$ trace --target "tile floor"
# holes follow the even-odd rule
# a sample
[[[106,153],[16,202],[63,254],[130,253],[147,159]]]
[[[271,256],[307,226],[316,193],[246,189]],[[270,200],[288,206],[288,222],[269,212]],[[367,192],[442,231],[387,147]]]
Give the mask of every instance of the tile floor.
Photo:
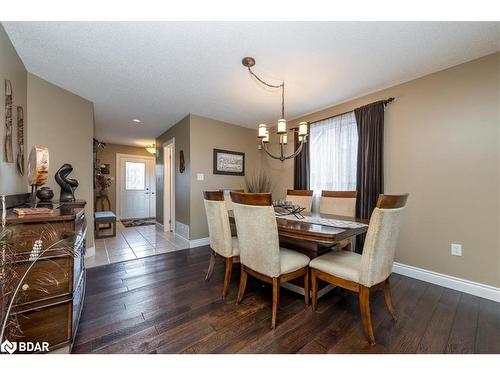
[[[158,254],[189,248],[189,242],[171,232],[163,232],[163,230],[155,225],[132,227],[125,228],[120,222],[117,222],[116,237],[95,240],[95,255],[86,257],[85,262],[87,268],[129,260],[136,259]]]

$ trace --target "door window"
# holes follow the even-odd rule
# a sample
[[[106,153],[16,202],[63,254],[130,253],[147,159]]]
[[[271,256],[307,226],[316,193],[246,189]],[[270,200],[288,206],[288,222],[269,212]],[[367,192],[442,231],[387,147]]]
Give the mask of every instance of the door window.
[[[125,190],[145,190],[145,181],[146,177],[145,168],[145,163],[135,162],[130,162],[126,161],[125,164]]]

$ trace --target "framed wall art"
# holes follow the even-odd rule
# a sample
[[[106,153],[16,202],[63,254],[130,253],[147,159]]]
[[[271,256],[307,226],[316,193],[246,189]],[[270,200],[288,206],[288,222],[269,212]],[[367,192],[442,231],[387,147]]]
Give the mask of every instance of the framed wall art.
[[[213,152],[213,173],[217,175],[226,175],[245,176],[245,154],[241,152],[229,151],[228,150],[214,149]]]

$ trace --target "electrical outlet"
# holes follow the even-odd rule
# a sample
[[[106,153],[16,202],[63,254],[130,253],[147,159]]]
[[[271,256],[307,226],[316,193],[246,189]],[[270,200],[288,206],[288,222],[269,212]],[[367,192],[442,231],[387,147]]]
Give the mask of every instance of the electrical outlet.
[[[451,244],[451,255],[456,256],[462,256],[462,245],[460,244]]]
[[[204,179],[204,174],[202,173],[198,173],[197,176],[197,180],[199,181],[203,181]]]

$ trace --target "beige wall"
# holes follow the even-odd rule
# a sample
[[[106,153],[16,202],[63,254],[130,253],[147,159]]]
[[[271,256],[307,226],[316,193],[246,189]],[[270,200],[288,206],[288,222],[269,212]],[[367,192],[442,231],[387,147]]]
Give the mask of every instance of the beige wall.
[[[24,121],[25,161],[25,170],[27,165],[27,156],[30,152],[26,150],[27,141],[26,136],[26,131],[28,123],[27,112],[27,72],[22,62],[6,34],[2,25],[0,25],[0,141],[0,194],[8,195],[28,192],[29,190],[26,175],[23,176],[18,173],[15,161],[17,156],[17,106],[22,106],[24,110]],[[7,163],[5,160],[4,143],[5,135],[5,93],[4,84],[5,80],[10,80],[13,93],[13,99],[12,112],[14,163]]]
[[[93,191],[93,153],[92,144],[94,123],[93,114],[93,103],[38,77],[30,73],[28,74],[27,95],[29,123],[28,132],[28,151],[34,145],[48,146],[50,161],[50,171],[47,185],[53,188],[56,200],[59,196],[60,190],[54,178],[55,172],[65,163],[72,164],[74,170],[70,176],[79,180],[79,186],[74,193],[77,198],[87,200],[86,212],[88,220],[87,247],[93,246]]]
[[[156,146],[159,153],[156,162],[156,221],[163,225],[163,201],[164,159],[163,144],[175,137],[175,211],[176,221],[189,226],[190,220],[190,177],[191,173],[190,162],[190,116],[188,115],[166,131],[156,138]],[[179,168],[179,153],[182,149],[184,153],[185,167],[185,172],[180,173]]]
[[[113,178],[113,182],[112,186],[108,190],[108,196],[110,200],[111,206],[111,211],[117,213],[116,208],[116,154],[125,154],[137,156],[153,156],[143,147],[137,147],[124,145],[114,144],[107,143],[105,149],[98,149],[97,154],[98,164],[110,164],[110,173],[108,176]],[[100,202],[96,208],[100,210]],[[98,194],[97,189],[93,194]]]
[[[406,217],[400,238],[396,261],[406,264],[494,286],[500,286],[500,245],[499,241],[500,211],[499,203],[500,199],[500,101],[499,97],[500,77],[500,52],[492,55],[439,72],[296,119],[291,125],[304,121],[314,121],[347,111],[374,101],[394,96],[396,100],[387,107],[385,123],[385,192],[390,193],[410,192]],[[289,163],[276,175],[275,190],[281,193],[288,187],[293,185],[293,164]],[[463,257],[456,257],[450,255],[450,243],[463,243]]]
[[[258,141],[256,137],[256,130],[241,127],[215,120],[195,115],[191,115],[191,200],[190,204],[191,210],[190,239],[195,239],[208,237],[208,231],[202,193],[205,190],[217,190],[223,188],[229,188],[240,189],[245,188],[245,177],[241,176],[213,175],[213,149],[215,148],[241,152],[245,152],[245,176],[251,176],[260,170],[260,154],[257,149]],[[197,181],[197,173],[204,173],[204,181]]]

